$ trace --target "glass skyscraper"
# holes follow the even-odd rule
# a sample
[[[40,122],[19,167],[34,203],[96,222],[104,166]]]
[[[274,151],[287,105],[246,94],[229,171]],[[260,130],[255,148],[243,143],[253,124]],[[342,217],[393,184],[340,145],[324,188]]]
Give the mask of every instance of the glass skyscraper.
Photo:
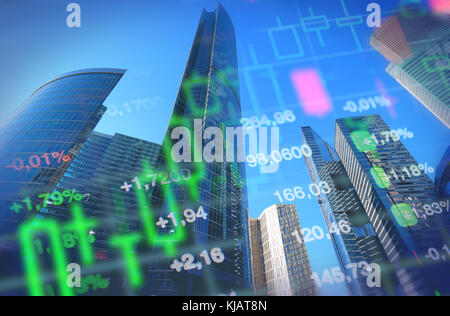
[[[250,291],[251,284],[249,242],[248,236],[247,195],[245,184],[245,162],[206,162],[198,159],[202,154],[201,147],[207,143],[202,136],[207,127],[218,127],[225,133],[226,128],[238,126],[241,116],[241,112],[235,32],[230,18],[224,8],[219,4],[214,12],[203,11],[200,20],[164,142],[160,165],[166,167],[168,173],[178,170],[189,169],[193,178],[187,183],[162,185],[156,189],[153,198],[154,206],[162,216],[174,211],[174,204],[181,211],[187,209],[197,210],[201,205],[208,215],[206,219],[199,219],[193,224],[185,227],[186,238],[178,243],[178,249],[187,249],[196,245],[196,256],[203,250],[219,247],[224,253],[225,259],[223,263],[206,267],[201,271],[183,271],[181,275],[169,267],[173,258],[149,268],[150,278],[149,294],[162,295],[215,295],[235,291],[239,294]],[[173,147],[180,139],[172,139],[172,134],[178,127],[184,127],[190,130],[193,137],[199,133],[202,141],[192,145],[193,162],[175,162],[171,154]],[[202,120],[195,127],[194,120]],[[162,250],[155,249],[155,254]]]
[[[136,233],[143,235],[142,223],[139,214],[140,206],[137,200],[136,192],[140,190],[151,196],[152,186],[146,187],[138,181],[145,180],[141,177],[145,171],[155,167],[158,161],[161,149],[160,145],[120,134],[112,136],[96,132],[93,132],[72,162],[70,166],[55,188],[59,192],[76,190],[76,192],[83,195],[82,205],[84,216],[98,221],[100,225],[92,228],[95,240],[92,244],[97,262],[101,263],[104,259],[108,262],[121,262],[122,258],[119,250],[111,246],[111,237],[122,234]],[[126,279],[122,266],[114,269],[99,270],[103,278],[108,278],[110,284],[105,294],[117,295],[122,294],[133,294],[126,291],[123,285]],[[58,206],[52,205],[48,206],[48,213],[63,222],[70,219],[69,205],[65,203]],[[71,259],[75,262],[79,262],[78,249],[68,250]],[[137,178],[142,179],[133,182]]]
[[[41,214],[45,207],[38,195],[51,192],[83,145],[106,110],[103,103],[126,71],[121,69],[86,69],[72,72],[62,75],[45,84],[34,92],[0,127],[0,207],[1,211],[0,220],[0,253],[2,260],[1,271],[10,277],[10,269],[19,269],[21,264],[17,264],[18,246],[8,235],[16,232],[19,224],[27,218]]]
[[[10,210],[0,215],[0,232],[5,233],[15,231],[15,226],[11,223],[18,222],[22,219],[25,212],[21,211],[17,216],[10,208],[11,203],[29,197],[33,199],[35,195],[46,189],[46,185],[55,185],[70,163],[71,157],[75,156],[104,113],[106,108],[102,104],[124,74],[125,70],[117,69],[86,69],[65,74],[47,83],[35,91],[0,127],[0,165],[2,169],[0,176],[0,205],[2,210]]]
[[[435,184],[436,184],[439,194],[442,197],[450,197],[450,146],[448,146],[446,151],[439,164],[436,170]]]
[[[312,181],[317,185],[325,181],[330,189],[329,193],[320,192],[317,198],[320,206],[329,232],[333,232],[333,227],[339,227],[339,222],[344,221],[350,228],[349,232],[330,233],[331,240],[335,249],[340,267],[349,282],[346,283],[350,294],[356,296],[365,295],[379,295],[383,292],[376,288],[368,288],[365,276],[359,275],[357,279],[352,277],[351,264],[362,262],[383,264],[386,258],[380,243],[349,178],[335,150],[326,142],[310,127],[302,127],[303,142],[311,148],[312,155],[304,158]]]
[[[160,145],[120,134],[112,136],[96,132],[93,132],[56,186],[56,191],[75,190],[84,196],[82,203],[86,217],[101,219],[103,232],[96,232],[96,239],[95,248],[105,256],[111,251],[109,240],[113,232],[125,233],[140,230],[137,201],[134,192],[139,190],[137,183],[132,182],[136,177],[140,177],[147,166],[151,168],[155,167],[159,158],[161,147]],[[55,206],[51,204],[48,208],[50,214],[59,217],[63,220],[67,217],[67,205]],[[151,191],[150,187],[145,188],[142,184],[141,190]],[[124,183],[129,183],[128,189]]]
[[[419,165],[395,134],[379,115],[366,116],[338,119],[336,125],[335,147],[353,186],[392,266],[399,283],[397,287],[398,294],[415,295],[434,295],[437,291],[443,295],[449,295],[449,263],[444,260],[434,260],[432,254],[437,249],[445,251],[448,241],[448,233],[450,225],[450,214],[441,204],[433,183],[424,172],[420,170]]]
[[[305,242],[299,243],[294,235],[294,231],[298,233],[302,240],[301,227],[299,222],[297,210],[295,205],[281,205],[277,204],[270,207],[263,211],[258,219],[252,219],[253,222],[257,221],[257,225],[252,225],[251,239],[252,253],[254,264],[255,278],[258,282],[256,284],[259,291],[266,289],[269,296],[317,296],[316,288],[311,277],[312,273],[306,249]]]
[[[267,295],[267,284],[265,272],[264,258],[264,254],[261,235],[261,226],[260,221],[256,218],[249,218],[249,235],[251,255],[252,281],[253,288],[256,295],[261,296]]]
[[[371,37],[371,45],[392,62],[387,68],[390,75],[394,78],[426,107],[430,111],[450,129],[450,25],[450,18],[445,15],[439,16],[422,14],[412,11],[413,17],[400,13],[388,19]]]

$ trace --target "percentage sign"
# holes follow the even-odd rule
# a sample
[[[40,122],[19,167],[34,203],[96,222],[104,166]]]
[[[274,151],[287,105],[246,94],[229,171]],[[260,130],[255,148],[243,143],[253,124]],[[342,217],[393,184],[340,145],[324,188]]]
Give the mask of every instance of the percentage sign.
[[[396,132],[397,132],[399,136],[404,136],[402,137],[406,140],[407,139],[411,139],[415,136],[414,135],[412,132],[408,131],[408,130],[406,127],[402,129],[397,129]]]
[[[423,164],[419,164],[419,166],[418,166],[420,170],[423,170],[426,174],[431,173],[429,174],[434,173],[434,168],[431,167],[427,165],[429,164],[427,163]]]
[[[84,197],[80,194],[76,194],[76,189],[71,190],[73,191],[67,190],[63,191],[63,196],[67,198],[68,196],[69,200],[69,201],[67,202],[72,203],[74,199],[76,201],[81,201],[83,198]]]
[[[397,129],[397,133],[399,136],[403,136],[404,139],[406,139],[406,135],[407,131],[406,133],[406,128],[404,129]]]
[[[448,208],[449,205],[448,200],[447,201],[443,201],[439,202],[439,205],[442,207],[446,207],[447,209],[447,213],[448,211],[449,206]]]
[[[424,171],[425,171],[426,175],[427,173],[427,172],[424,164],[419,164],[418,166],[419,170]]]
[[[384,97],[377,96],[375,97],[374,98],[375,102],[379,104],[381,107],[390,106],[391,104],[391,102],[389,98],[382,96]]]
[[[107,279],[103,279],[100,274],[97,274],[96,279],[96,286],[98,286],[98,288],[103,289],[107,288],[109,285],[109,281]]]
[[[52,158],[56,159],[57,157],[58,159],[58,163],[61,163],[62,160],[64,155],[64,150],[62,151],[60,152],[62,153],[54,152],[51,154]]]
[[[414,133],[409,131],[408,132],[406,128],[405,127],[405,129],[406,137],[410,139],[412,139],[414,137]],[[407,131],[407,133],[406,132]]]
[[[390,106],[391,104],[391,100],[388,98],[384,96],[382,98],[382,105],[385,106]]]
[[[93,286],[93,290],[95,291],[99,288],[101,288],[100,285],[101,282],[102,284],[102,279],[100,274],[97,274],[95,277],[95,278]]]
[[[55,159],[58,158],[58,163],[61,163],[62,161],[67,162],[71,160],[71,157],[68,155],[64,155],[64,151],[63,149],[60,153],[58,152],[54,152],[50,155]]]
[[[98,288],[97,283],[97,276],[91,275],[90,275],[86,277],[86,282],[89,286],[89,284],[92,285],[92,288],[95,292]]]

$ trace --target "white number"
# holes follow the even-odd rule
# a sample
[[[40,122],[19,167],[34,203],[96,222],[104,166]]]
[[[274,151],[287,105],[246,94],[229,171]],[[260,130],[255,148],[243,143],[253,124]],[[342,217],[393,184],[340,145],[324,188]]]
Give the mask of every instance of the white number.
[[[347,101],[346,104],[345,108],[346,108],[351,112],[353,113],[357,111],[357,106],[355,102],[353,101]]]
[[[184,214],[185,217],[187,222],[192,223],[196,221],[196,216],[195,212],[191,209],[186,209],[183,214]]]
[[[303,228],[305,229],[301,229],[301,232],[304,238],[305,244],[306,242],[310,242],[314,241],[314,238],[311,237],[312,233],[310,229],[308,228]]]
[[[300,148],[296,146],[295,146],[291,148],[291,152],[293,156],[297,159],[301,159],[303,156],[302,152]]]
[[[280,163],[283,159],[279,151],[273,151],[271,155],[273,161],[277,162],[275,163]],[[280,159],[276,159],[275,157],[275,154],[277,154],[279,158]]]
[[[305,197],[305,193],[304,193],[302,188],[300,187],[295,187],[294,189],[294,193],[298,200],[299,199],[303,199]]]
[[[253,156],[247,156],[246,159],[249,164],[249,167],[253,167],[252,168],[257,166],[257,161],[255,157]]]
[[[222,263],[225,259],[225,257],[221,249],[216,247],[217,248],[213,248],[210,252],[212,261],[214,261],[216,263]]]
[[[314,235],[315,239],[320,240],[324,238],[324,233],[320,226],[315,226],[313,227],[312,228],[312,234]],[[319,233],[316,233],[317,232]]]
[[[351,229],[346,220],[342,220],[338,222],[338,224],[339,228],[342,233],[347,234],[351,232]]]
[[[197,267],[193,262],[195,258],[192,254],[184,254],[181,258],[181,260],[184,264],[184,270],[192,270],[197,268]]]
[[[200,206],[197,212],[196,217],[198,218],[202,218],[206,220],[207,219],[207,215],[208,215],[204,210],[203,206]]]
[[[294,201],[295,200],[295,196],[292,192],[292,189],[285,189],[283,192],[283,194],[286,200],[290,201]]]
[[[370,271],[369,265],[366,261],[362,261],[358,263],[358,269],[359,267],[361,269],[360,274],[364,276],[368,276]]]
[[[290,149],[285,148],[285,149],[282,150],[281,153],[283,157],[283,159],[289,161],[293,159],[293,155],[291,154]]]
[[[307,157],[308,157],[312,156],[312,152],[311,148],[307,145],[302,145],[301,148],[302,151],[304,156]]]
[[[345,276],[341,271],[339,267],[336,267],[331,269],[331,272],[333,276],[334,280],[336,283],[340,283],[345,281]]]
[[[315,196],[319,196],[321,191],[319,186],[317,184],[313,183],[309,185],[309,189],[311,193]],[[312,189],[314,188],[315,190]]]
[[[323,187],[322,190],[323,193],[327,194],[331,192],[331,188],[329,187],[328,183],[323,181],[324,182],[320,182],[319,185],[319,186]]]
[[[293,122],[297,119],[296,118],[294,114],[291,110],[288,110],[284,112],[286,119],[287,122]]]

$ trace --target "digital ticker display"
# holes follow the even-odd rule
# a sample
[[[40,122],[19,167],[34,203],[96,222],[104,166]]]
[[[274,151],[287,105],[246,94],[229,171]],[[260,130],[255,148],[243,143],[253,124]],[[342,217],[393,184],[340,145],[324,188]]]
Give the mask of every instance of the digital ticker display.
[[[446,296],[450,294],[450,164],[450,2],[442,0],[183,0],[87,1],[0,1],[0,65],[3,74],[0,83],[0,296],[119,296],[204,297],[205,301],[184,299],[172,307],[180,311],[266,311],[272,296]],[[206,299],[218,296],[235,297],[228,303]]]

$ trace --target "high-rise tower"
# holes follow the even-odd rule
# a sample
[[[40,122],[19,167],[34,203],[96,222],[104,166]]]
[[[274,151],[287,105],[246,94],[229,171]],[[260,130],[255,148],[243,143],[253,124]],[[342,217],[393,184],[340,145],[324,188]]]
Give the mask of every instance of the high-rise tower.
[[[387,68],[388,73],[394,78],[440,120],[450,129],[450,17],[446,15],[438,16],[416,12],[410,9],[411,12],[404,11],[389,18],[372,36],[370,41],[371,45],[387,58],[391,62]]]
[[[401,142],[397,134],[392,131],[379,115],[366,116],[338,119],[336,125],[335,147],[352,184],[377,235],[399,281],[398,290],[400,294],[413,295],[434,295],[436,290],[443,295],[449,293],[449,262],[444,260],[436,260],[434,253],[438,249],[444,252],[448,250],[448,233],[450,226],[450,212],[441,204],[433,183]]]
[[[0,239],[1,274],[11,278],[21,267],[18,245],[14,239],[6,236],[15,236],[19,225],[28,218],[42,215],[46,205],[43,201],[45,194],[50,194],[105,112],[107,108],[102,104],[125,73],[124,69],[85,69],[64,74],[40,87],[6,120],[0,126]]]
[[[441,160],[441,161],[436,169],[435,183],[437,187],[438,193],[439,193],[441,197],[450,197],[450,145],[445,152]]]
[[[260,221],[256,218],[249,218],[249,235],[251,255],[252,281],[253,288],[256,295],[267,295],[267,284],[265,272],[264,258],[264,254],[262,242],[261,227]]]
[[[326,142],[310,127],[302,127],[303,142],[311,148],[312,154],[305,161],[312,180],[315,185],[321,186],[324,182],[329,189],[326,191],[322,190],[317,197],[329,232],[335,232],[329,234],[337,255],[341,270],[351,282],[346,282],[350,295],[378,295],[382,293],[378,288],[369,288],[363,275],[358,275],[358,279],[352,277],[351,265],[364,261],[370,263],[382,263],[385,259],[384,251],[368,218],[342,163],[334,149]],[[343,222],[348,228],[343,231],[339,229]]]
[[[150,268],[152,286],[148,288],[151,294],[164,295],[198,295],[227,293],[241,289],[245,291],[250,290],[251,279],[250,272],[250,259],[248,239],[247,196],[245,185],[245,164],[241,162],[207,162],[202,159],[202,149],[209,139],[202,137],[209,127],[218,127],[225,133],[225,128],[238,126],[241,116],[235,32],[230,18],[220,3],[214,12],[203,11],[200,20],[164,142],[161,158],[161,166],[167,167],[167,173],[188,168],[193,178],[184,183],[162,185],[156,189],[153,197],[155,209],[162,215],[189,209],[197,210],[201,205],[207,214],[207,219],[200,218],[194,223],[183,228],[187,234],[177,244],[178,250],[195,245],[208,251],[212,248],[218,247],[223,251],[225,259],[222,263],[205,267],[203,271],[183,271],[181,275],[169,267],[169,261]],[[181,140],[192,136],[195,140],[189,148],[175,149],[175,144]],[[193,160],[177,162],[173,156],[174,152],[180,155],[193,153]],[[184,127],[190,131],[190,135],[181,135],[177,132]]]
[[[280,205],[276,204],[263,211],[258,219],[252,219],[252,222],[258,224],[251,226],[251,236],[252,254],[259,256],[253,260],[257,291],[262,291],[265,287],[269,296],[313,296],[317,295],[316,287],[311,277],[312,273],[305,245],[302,240],[301,244],[295,234],[303,240],[301,233],[301,229],[295,205]]]
[[[144,184],[146,178],[142,175],[147,175],[150,168],[155,168],[160,154],[161,146],[157,144],[120,134],[112,136],[93,132],[54,189],[59,192],[75,191],[84,197],[80,202],[84,216],[99,223],[98,225],[89,228],[93,236],[91,245],[98,263],[105,262],[122,262],[120,250],[112,246],[111,240],[115,236],[133,234],[144,236],[142,221],[140,216],[142,208],[138,200],[138,192],[144,192],[150,194],[153,188],[151,184]],[[121,268],[99,270],[102,276],[109,279],[109,286],[103,295],[131,295],[123,285],[126,279]],[[70,204],[67,200],[63,203],[51,203],[47,208],[48,214],[62,222],[69,220],[71,216]],[[72,262],[79,262],[80,258],[77,248],[66,249]],[[137,256],[149,251],[147,247],[140,247],[140,252],[135,252]],[[175,178],[182,176],[173,174],[170,176]],[[57,197],[57,193],[52,195]]]
[[[11,117],[4,121],[0,127],[0,197],[0,207],[3,211],[0,217],[0,234],[15,232],[17,223],[24,219],[26,212],[22,209],[15,211],[10,209],[12,202],[21,202],[25,197],[35,198],[46,190],[54,186],[70,164],[71,159],[76,155],[106,110],[103,103],[124,74],[125,70],[115,69],[86,69],[65,74],[47,83],[34,92]]]

